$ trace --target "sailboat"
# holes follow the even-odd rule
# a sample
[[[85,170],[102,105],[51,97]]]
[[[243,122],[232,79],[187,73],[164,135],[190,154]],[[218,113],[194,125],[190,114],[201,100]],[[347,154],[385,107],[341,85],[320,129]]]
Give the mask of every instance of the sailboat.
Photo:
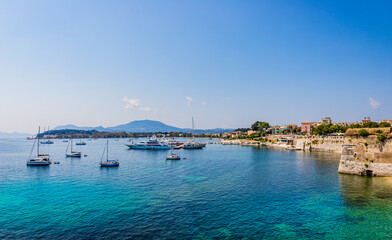
[[[108,141],[107,139],[107,144],[105,148],[106,148],[106,161],[102,161],[103,155],[104,157],[105,149],[104,150],[104,151],[101,158],[100,166],[103,167],[115,167],[119,166],[119,164],[118,160],[109,160],[108,157]]]
[[[184,149],[202,149],[204,146],[205,148],[205,144],[201,143],[195,141],[194,134],[194,121],[192,116],[192,130],[193,128],[192,135],[192,140],[189,141],[185,143],[182,147]]]
[[[86,142],[83,142],[81,138],[80,140],[81,141],[75,144],[78,145],[86,145]]]
[[[80,158],[81,156],[81,152],[74,152],[73,149],[73,144],[72,137],[68,143],[66,151],[66,157],[76,157]],[[67,153],[69,145],[71,145],[71,152],[69,153]]]
[[[27,160],[27,165],[30,166],[47,166],[51,164],[49,154],[40,154],[39,143],[40,145],[39,138],[40,132],[40,128],[39,126],[38,134],[36,140],[33,145],[29,158],[29,160]],[[36,141],[37,143],[37,157],[32,159],[31,158],[34,148]]]
[[[177,155],[179,154],[174,154],[172,151],[173,148],[171,148],[171,154],[167,156],[166,155],[166,160],[181,160],[181,156]]]

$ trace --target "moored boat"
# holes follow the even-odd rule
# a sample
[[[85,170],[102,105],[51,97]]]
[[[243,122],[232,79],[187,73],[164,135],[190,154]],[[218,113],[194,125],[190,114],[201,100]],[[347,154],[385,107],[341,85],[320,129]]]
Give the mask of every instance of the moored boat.
[[[158,140],[154,135],[152,138],[151,138],[147,141],[142,141],[138,143],[135,143],[127,144],[125,145],[131,149],[148,150],[166,150],[170,149],[170,146],[163,142],[159,141]]]
[[[203,146],[204,148],[206,144],[195,141],[194,134],[192,131],[192,140],[189,141],[185,143],[182,147],[184,149],[203,149]],[[192,119],[192,127],[193,131],[195,130],[193,116]]]
[[[166,156],[166,160],[181,160],[181,157],[179,155],[172,153],[171,154],[171,155]]]
[[[73,142],[71,138],[70,140],[67,147],[66,152],[66,157],[70,157],[79,158],[81,157],[81,152],[77,152],[73,151]],[[71,152],[67,153],[69,152],[67,152],[70,144],[71,148]]]
[[[76,145],[86,145],[86,142],[85,142],[81,140],[79,141],[81,142],[77,142]]]
[[[118,167],[119,165],[119,164],[118,160],[109,160],[108,157],[108,151],[109,153],[108,146],[108,141],[107,139],[106,151],[106,161],[102,161],[102,157],[101,160],[100,165],[102,167]],[[103,155],[102,156],[105,154],[103,152]],[[105,148],[104,150],[105,153]]]
[[[31,158],[32,153],[34,149],[35,142],[34,142],[29,158],[29,160],[27,160],[27,165],[30,166],[47,166],[51,164],[49,154],[40,154],[40,150],[39,145],[40,144],[39,139],[40,129],[39,127],[38,134],[36,139],[37,145],[37,157],[32,159]]]
[[[48,139],[49,140],[43,141],[41,141],[41,144],[53,144],[54,142]]]

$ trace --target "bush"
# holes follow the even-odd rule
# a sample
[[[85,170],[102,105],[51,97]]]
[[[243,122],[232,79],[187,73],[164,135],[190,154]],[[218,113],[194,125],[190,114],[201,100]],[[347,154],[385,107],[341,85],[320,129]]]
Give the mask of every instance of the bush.
[[[364,165],[367,169],[369,165],[366,163]]]
[[[379,142],[383,142],[388,138],[384,135],[386,134],[380,134],[377,138],[377,139]]]
[[[379,128],[377,131],[376,129],[376,134],[382,134],[383,133]]]
[[[368,143],[366,142],[363,144],[367,147],[368,147]]]
[[[363,129],[359,130],[358,132],[361,137],[366,137],[370,135],[370,134],[367,130]]]

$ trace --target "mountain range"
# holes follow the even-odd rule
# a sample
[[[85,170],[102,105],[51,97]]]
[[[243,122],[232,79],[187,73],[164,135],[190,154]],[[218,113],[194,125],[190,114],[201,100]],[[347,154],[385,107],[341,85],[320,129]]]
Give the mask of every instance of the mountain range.
[[[34,134],[22,133],[14,132],[10,133],[4,132],[0,132],[0,138],[23,138],[28,137],[33,135]]]
[[[71,124],[62,126],[58,126],[52,130],[61,130],[65,129],[80,130],[91,130],[111,132],[125,132],[129,133],[152,132],[192,132],[192,129],[188,128],[180,128],[172,126],[167,125],[159,121],[149,120],[136,120],[138,121],[133,121],[126,124],[110,127],[105,128],[101,126],[95,127],[79,127]],[[195,132],[201,134],[230,132],[234,129],[228,129],[216,128],[214,129],[196,129]]]

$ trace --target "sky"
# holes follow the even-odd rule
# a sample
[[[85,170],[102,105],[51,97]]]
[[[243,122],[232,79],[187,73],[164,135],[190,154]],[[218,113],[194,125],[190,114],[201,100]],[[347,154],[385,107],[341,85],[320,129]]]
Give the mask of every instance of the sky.
[[[0,131],[34,133],[39,125],[53,127],[68,124],[83,126],[114,126],[135,120],[150,119],[178,127],[191,127],[191,117],[194,116],[196,128],[227,128],[248,127],[255,121],[267,121],[274,125],[296,123],[306,120],[317,121],[328,115],[334,121],[358,121],[369,115],[373,120],[392,119],[392,1],[357,1],[249,0],[149,1],[70,0],[58,1],[1,0],[0,8]]]

